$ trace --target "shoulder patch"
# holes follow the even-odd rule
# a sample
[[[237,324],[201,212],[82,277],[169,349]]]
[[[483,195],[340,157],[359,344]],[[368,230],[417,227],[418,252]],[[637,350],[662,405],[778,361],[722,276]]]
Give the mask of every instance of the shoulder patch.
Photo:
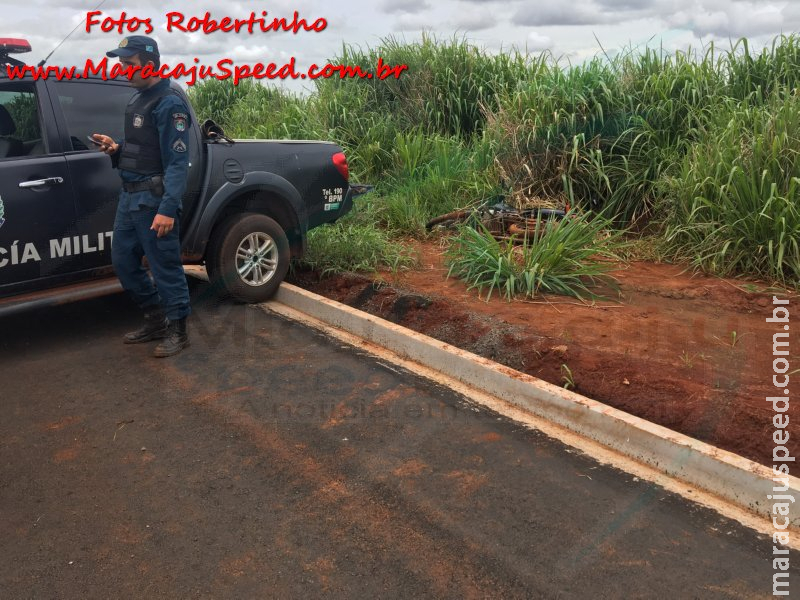
[[[175,152],[183,153],[187,151],[187,147],[183,141],[179,139],[173,143],[172,148]]]
[[[186,130],[188,121],[188,115],[185,113],[177,112],[172,114],[172,120],[174,128],[178,131],[182,132]]]
[[[4,207],[2,199],[2,197],[0,197],[0,228],[5,223],[4,212]]]

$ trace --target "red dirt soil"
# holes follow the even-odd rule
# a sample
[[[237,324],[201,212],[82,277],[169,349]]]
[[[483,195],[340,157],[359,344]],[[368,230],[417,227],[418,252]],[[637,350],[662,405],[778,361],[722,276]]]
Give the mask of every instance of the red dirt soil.
[[[621,288],[593,306],[562,296],[548,295],[534,301],[516,300],[509,302],[495,295],[489,301],[457,279],[448,279],[441,248],[436,242],[415,242],[421,263],[419,270],[378,274],[374,277],[347,274],[320,279],[315,273],[296,272],[294,282],[308,289],[558,385],[564,385],[569,372],[578,393],[761,463],[772,465],[773,408],[765,397],[779,395],[772,383],[772,335],[783,331],[783,325],[764,321],[772,314],[772,296],[790,300],[790,318],[799,295],[786,291],[750,292],[742,288],[742,282],[686,272],[681,266],[640,262],[631,263],[612,273]],[[791,383],[787,446],[795,457],[800,453],[800,401],[792,402],[798,387]],[[792,367],[799,364],[800,352],[792,335],[788,359]]]

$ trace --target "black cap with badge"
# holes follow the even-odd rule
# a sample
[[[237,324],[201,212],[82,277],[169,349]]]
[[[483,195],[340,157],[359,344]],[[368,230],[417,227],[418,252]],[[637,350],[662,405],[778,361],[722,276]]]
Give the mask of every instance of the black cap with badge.
[[[129,57],[142,52],[147,52],[159,56],[159,52],[157,43],[152,37],[137,35],[125,37],[120,43],[119,47],[105,53],[109,57]]]

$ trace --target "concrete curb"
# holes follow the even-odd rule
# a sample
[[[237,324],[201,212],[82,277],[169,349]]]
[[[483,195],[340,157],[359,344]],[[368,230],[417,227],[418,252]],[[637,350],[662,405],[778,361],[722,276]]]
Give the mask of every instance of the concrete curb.
[[[772,503],[766,496],[773,493],[772,469],[595,401],[390,322],[289,284],[283,283],[273,300],[331,326],[373,343],[407,359],[443,374],[483,393],[496,397],[658,471],[711,494],[759,518],[763,525],[769,525]],[[790,477],[789,490],[777,493],[800,497],[800,478]],[[789,528],[800,531],[800,511],[792,511]],[[762,525],[761,531],[770,530]]]

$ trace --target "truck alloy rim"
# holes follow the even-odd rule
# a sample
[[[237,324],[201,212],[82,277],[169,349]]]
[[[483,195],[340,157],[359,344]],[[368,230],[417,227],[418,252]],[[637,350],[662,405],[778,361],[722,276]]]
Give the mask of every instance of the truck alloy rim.
[[[272,237],[262,232],[256,232],[250,234],[242,240],[237,249],[236,256],[236,265],[240,278],[248,285],[256,287],[266,284],[274,275],[277,269],[278,257],[278,249]]]

